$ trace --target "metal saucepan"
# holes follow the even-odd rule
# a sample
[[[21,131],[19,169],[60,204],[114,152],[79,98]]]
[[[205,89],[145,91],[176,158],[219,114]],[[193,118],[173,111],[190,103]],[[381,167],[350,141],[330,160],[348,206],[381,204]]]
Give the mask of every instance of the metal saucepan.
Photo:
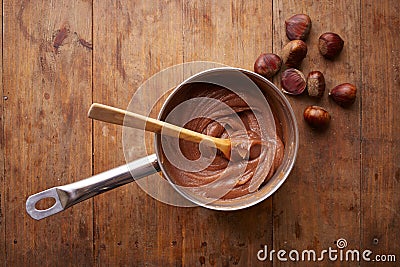
[[[187,79],[174,89],[165,102],[158,116],[159,120],[165,120],[174,107],[178,105],[177,98],[187,87],[189,83],[204,82],[214,83],[224,86],[229,89],[242,86],[243,80],[254,85],[266,100],[271,111],[261,117],[267,120],[273,117],[278,127],[285,145],[283,161],[268,182],[252,193],[242,197],[228,201],[219,199],[205,200],[201,197],[197,197],[176,185],[173,179],[161,163],[164,159],[165,153],[162,148],[162,135],[155,135],[155,153],[113,169],[109,170],[86,179],[62,186],[54,187],[30,196],[26,202],[26,211],[32,218],[39,220],[64,210],[82,201],[107,191],[147,176],[161,171],[162,175],[177,192],[192,203],[214,210],[237,210],[252,206],[264,200],[274,193],[284,183],[292,168],[296,158],[298,147],[298,132],[297,123],[292,108],[283,93],[270,81],[255,73],[247,70],[236,68],[224,67],[210,69],[196,74]],[[49,208],[42,210],[36,208],[36,202],[46,198],[53,198],[56,203]]]

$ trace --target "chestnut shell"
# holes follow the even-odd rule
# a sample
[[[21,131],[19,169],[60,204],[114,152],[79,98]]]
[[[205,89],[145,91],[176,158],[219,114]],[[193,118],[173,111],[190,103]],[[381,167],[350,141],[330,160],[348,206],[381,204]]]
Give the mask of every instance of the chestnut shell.
[[[349,106],[355,102],[357,90],[355,85],[348,83],[344,83],[339,85],[338,85],[332,89],[329,93],[329,96],[338,104],[344,107],[345,107]]]
[[[319,106],[308,106],[304,111],[303,116],[305,120],[312,128],[321,129],[326,129],[329,125],[331,118],[331,117],[328,111],[323,108]]]
[[[281,85],[284,92],[289,94],[296,95],[303,93],[306,87],[306,79],[304,75],[301,71],[298,70],[293,68],[289,68],[282,72],[281,81]]]
[[[319,50],[321,54],[322,55],[326,58],[331,60],[338,56],[342,50],[344,46],[344,42],[343,40],[338,34],[330,32],[329,32],[322,34],[319,38]]]
[[[254,64],[254,72],[255,72],[268,79],[273,77],[280,69],[282,64],[282,60],[278,55],[271,53],[262,53],[256,60]]]
[[[307,79],[307,91],[309,96],[317,98],[321,98],[323,95],[325,91],[325,79],[323,74],[319,71],[312,71],[308,74]]]
[[[288,68],[296,68],[300,66],[303,59],[306,57],[308,50],[307,46],[305,42],[301,40],[293,40],[288,43],[283,47],[282,51],[282,55],[281,57],[283,61],[283,64]]]
[[[309,35],[312,24],[309,16],[305,14],[296,14],[291,17],[285,21],[286,33],[287,36],[289,40],[301,40],[305,41]]]

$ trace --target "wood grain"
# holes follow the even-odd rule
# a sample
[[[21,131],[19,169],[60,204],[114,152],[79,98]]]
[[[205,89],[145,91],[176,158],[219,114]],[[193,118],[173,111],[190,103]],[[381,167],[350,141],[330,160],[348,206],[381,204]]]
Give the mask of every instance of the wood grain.
[[[0,193],[0,262],[5,262],[6,253],[5,246],[6,248],[5,229],[5,221],[4,212],[5,208],[4,204],[5,200],[5,186],[4,157],[5,153],[4,152],[4,115],[3,117],[4,111],[3,109],[4,105],[4,101],[8,99],[4,92],[3,84],[3,80],[1,77],[0,82],[1,90],[2,94],[0,96],[1,97],[0,102],[0,123],[1,127],[0,134],[0,186],[1,184]],[[1,54],[0,70],[1,76],[3,73],[3,57]],[[3,51],[3,34],[0,38],[2,51]],[[3,31],[3,23],[1,23],[0,28],[2,33]],[[3,13],[3,5],[0,8],[2,15]]]
[[[387,0],[378,2],[341,0],[333,1],[250,0],[201,1],[197,0],[151,1],[89,0],[67,1],[59,0],[51,1],[3,0],[2,40],[0,121],[0,262],[2,266],[310,266],[306,262],[257,261],[257,252],[267,244],[269,249],[297,250],[337,248],[336,240],[345,238],[349,249],[371,250],[374,254],[395,254],[398,263],[400,255],[399,225],[400,143],[400,123],[397,115],[400,110],[399,1]],[[79,204],[61,213],[41,221],[33,221],[24,210],[27,196],[53,186],[69,183],[125,163],[120,126],[92,121],[85,116],[91,103],[98,102],[125,109],[139,86],[154,74],[172,65],[195,60],[207,60],[252,70],[254,61],[261,52],[279,52],[287,40],[284,24],[285,19],[296,13],[306,13],[311,17],[313,24],[308,43],[308,55],[301,67],[305,74],[312,70],[321,70],[325,75],[328,90],[339,83],[348,82],[355,84],[359,90],[355,104],[345,109],[337,105],[325,94],[322,100],[316,101],[306,96],[288,97],[298,120],[300,143],[298,158],[293,171],[283,186],[269,199],[251,208],[234,212],[218,212],[200,208],[180,208],[164,204],[150,197],[134,182]],[[324,60],[317,51],[318,35],[330,30],[341,35],[346,43],[341,55],[333,61]],[[309,128],[302,119],[303,110],[311,103],[326,107],[332,116],[331,126],[324,132],[318,132]],[[365,266],[365,262],[345,262],[325,260],[317,266]],[[156,96],[163,85],[161,81],[143,98],[144,102]],[[135,147],[139,156],[146,149],[139,142]],[[147,149],[152,145],[152,139],[146,136]],[[151,115],[156,116],[161,99]],[[273,83],[280,85],[278,74]],[[392,262],[381,266],[398,266]]]
[[[347,109],[343,109],[330,100],[326,91],[324,96],[320,101],[316,101],[306,96],[294,97],[288,97],[297,117],[300,135],[300,143],[298,157],[293,171],[285,184],[274,196],[274,250],[283,249],[289,251],[293,249],[301,250],[312,248],[319,252],[329,247],[336,248],[336,240],[344,237],[351,248],[358,248],[360,241],[360,104],[361,93],[357,95],[356,103]],[[274,50],[278,52],[288,41],[285,32],[285,20],[294,14],[303,13],[310,15],[312,22],[311,34],[307,40],[308,53],[306,58],[301,65],[301,69],[306,76],[311,70],[319,70],[325,75],[327,91],[340,83],[349,82],[361,88],[359,32],[360,18],[360,7],[357,1],[285,1],[277,0],[273,2],[274,10]],[[345,47],[340,56],[333,61],[325,60],[318,52],[318,39],[321,34],[328,31],[337,32],[345,41]],[[309,105],[316,105],[325,107],[330,113],[332,117],[330,127],[324,132],[313,131],[303,120],[303,111]],[[299,264],[291,262],[282,262],[275,260],[274,266],[290,266]],[[324,266],[331,266],[341,265],[341,261],[331,262],[325,259]]]
[[[232,66],[249,69],[253,68],[254,60],[263,52],[272,51],[272,16],[271,1],[185,1],[184,6],[183,28],[184,34],[184,55],[185,61],[200,60],[216,61]],[[183,257],[185,265],[190,266],[199,265],[212,266],[253,266],[258,263],[257,258],[257,252],[266,244],[272,244],[272,198],[254,207],[245,210],[234,212],[216,212],[200,208],[192,209],[181,216],[185,223],[182,229],[184,234],[183,247]]]
[[[361,197],[361,247],[373,251],[371,258],[378,254],[397,254],[396,260],[399,261],[400,243],[400,236],[399,232],[400,216],[399,210],[400,202],[399,192],[400,188],[400,122],[398,116],[400,109],[400,50],[399,45],[400,39],[398,31],[400,27],[400,3],[396,1],[389,1],[379,4],[362,1],[361,45],[362,73],[362,125],[361,132],[362,136]],[[385,263],[385,266],[398,266],[397,262]]]
[[[6,231],[5,242],[6,264],[10,266],[41,266],[74,265],[87,266],[92,264],[92,250],[93,246],[91,201],[86,202],[48,220],[36,221],[29,217],[25,211],[25,203],[27,196],[50,187],[71,182],[91,175],[91,123],[86,117],[86,110],[91,102],[91,51],[80,45],[77,38],[91,39],[91,3],[80,1],[52,1],[51,5],[46,1],[4,1],[4,20],[3,77],[3,94],[9,97],[4,103],[5,191],[4,214]],[[86,16],[75,16],[81,12]]]
[[[126,108],[138,87],[152,75],[174,64],[182,63],[183,59],[182,48],[182,1],[94,1],[94,21],[99,21],[94,27],[95,42],[94,47],[94,101],[122,108]],[[102,265],[149,266],[178,265],[182,262],[181,256],[182,240],[181,225],[182,221],[176,207],[168,206],[153,199],[144,193],[140,187],[133,183],[98,197],[95,202],[95,262]],[[96,122],[94,126],[94,137],[95,173],[125,163],[121,139],[122,127]],[[146,148],[139,143],[137,147],[139,153]],[[149,98],[142,101],[147,101],[157,90],[147,92]]]

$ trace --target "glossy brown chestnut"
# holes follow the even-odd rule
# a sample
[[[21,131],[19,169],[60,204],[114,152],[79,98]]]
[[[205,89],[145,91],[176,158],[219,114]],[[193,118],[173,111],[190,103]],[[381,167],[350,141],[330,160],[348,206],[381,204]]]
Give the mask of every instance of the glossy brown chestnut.
[[[305,120],[311,127],[319,129],[323,129],[327,128],[330,122],[331,118],[331,117],[328,111],[327,111],[323,108],[319,106],[308,106],[304,111],[303,116]]]
[[[317,98],[321,98],[323,96],[325,89],[325,79],[323,74],[319,71],[312,71],[308,74],[307,79],[307,91],[309,96]]]
[[[329,92],[329,96],[338,104],[345,107],[350,105],[354,103],[356,98],[357,89],[356,89],[355,85],[348,83],[344,83],[335,87]]]
[[[283,61],[283,64],[288,68],[295,68],[299,67],[302,61],[306,56],[307,54],[307,46],[305,42],[301,40],[293,40],[288,43],[283,47],[282,51],[282,55],[281,57]]]
[[[344,45],[344,41],[342,39],[338,34],[330,32],[329,32],[322,34],[319,38],[319,50],[321,54],[322,55],[326,58],[331,60],[338,56],[342,50]]]
[[[280,69],[282,64],[282,60],[281,59],[278,55],[271,53],[262,53],[256,60],[254,64],[254,72],[255,72],[268,79],[273,77]]]
[[[286,34],[289,40],[301,40],[305,41],[309,35],[312,24],[309,16],[305,14],[296,14],[291,17],[285,21],[286,30]]]
[[[302,93],[305,90],[306,86],[306,80],[304,74],[300,71],[296,69],[292,68],[290,68],[283,71],[281,78],[281,85],[284,92],[290,94],[294,95],[298,95]]]

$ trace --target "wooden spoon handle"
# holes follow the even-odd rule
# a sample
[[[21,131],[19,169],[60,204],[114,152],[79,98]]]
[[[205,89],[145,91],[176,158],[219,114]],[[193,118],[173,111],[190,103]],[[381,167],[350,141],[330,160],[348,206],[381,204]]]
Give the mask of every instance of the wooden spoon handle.
[[[148,117],[124,110],[101,104],[95,103],[91,105],[88,113],[88,117],[94,119],[115,124],[122,125],[139,129],[144,129],[151,132],[162,134],[179,138],[198,143],[204,140],[209,140],[218,146],[218,143],[223,142],[229,142],[228,138],[224,140],[209,136],[171,124]]]
[[[119,125],[123,125],[134,128],[140,129],[144,129],[148,131],[159,133],[163,126],[161,121],[155,120],[145,116],[114,107],[101,104],[97,103],[93,103],[90,108],[88,113],[88,117],[94,119],[101,121],[115,124]]]

